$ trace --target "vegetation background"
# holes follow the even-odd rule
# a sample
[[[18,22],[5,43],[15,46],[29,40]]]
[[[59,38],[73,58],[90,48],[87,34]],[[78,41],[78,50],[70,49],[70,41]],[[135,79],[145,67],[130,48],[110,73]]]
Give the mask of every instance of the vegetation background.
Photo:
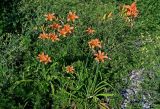
[[[160,62],[160,0],[137,0],[137,6],[139,11],[139,15],[136,19],[132,28],[126,23],[119,13],[119,6],[126,4],[131,4],[134,0],[1,0],[0,9],[0,79],[0,108],[3,109],[53,109],[68,109],[77,107],[79,109],[95,109],[100,108],[102,103],[106,103],[109,98],[111,103],[107,105],[112,108],[119,109],[122,101],[121,91],[127,87],[127,85],[125,78],[128,78],[129,73],[133,70],[145,69],[144,74],[144,80],[142,86],[143,91],[151,94],[152,105],[154,109],[159,109],[160,107]],[[49,41],[47,43],[38,39],[38,35],[42,32],[40,28],[44,23],[44,14],[50,12],[54,12],[61,18],[65,20],[66,16],[69,11],[75,11],[80,18],[75,23],[76,26],[73,35],[62,40],[63,41],[53,43]],[[104,42],[104,51],[108,53],[112,60],[108,60],[104,63],[98,64],[93,58],[88,45],[89,40],[97,37]],[[39,62],[36,58],[38,53],[43,51],[45,52],[53,58],[52,63],[45,65]],[[64,69],[66,65],[74,65],[77,75],[67,74]],[[93,27],[96,31],[95,35],[90,36],[85,33],[85,29],[90,26]],[[141,108],[141,104],[130,104],[128,109],[137,109]],[[103,17],[108,14],[113,11],[113,18],[111,20]]]

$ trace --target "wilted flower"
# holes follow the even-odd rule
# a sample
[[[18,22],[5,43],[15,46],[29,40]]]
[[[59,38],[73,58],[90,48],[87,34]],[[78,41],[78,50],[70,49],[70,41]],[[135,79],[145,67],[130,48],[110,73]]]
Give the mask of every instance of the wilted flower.
[[[110,18],[113,16],[112,12],[110,12],[107,17]]]

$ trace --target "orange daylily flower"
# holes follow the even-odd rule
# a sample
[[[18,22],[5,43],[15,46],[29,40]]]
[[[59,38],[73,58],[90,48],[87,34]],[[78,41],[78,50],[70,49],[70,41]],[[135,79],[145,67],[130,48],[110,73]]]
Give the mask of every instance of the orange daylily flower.
[[[63,28],[67,33],[71,33],[71,31],[72,31],[74,27],[72,27],[68,24],[65,24]]]
[[[93,39],[90,41],[88,43],[91,49],[92,47],[94,49],[96,47],[102,48],[101,47],[101,41],[100,43],[99,39],[95,38],[97,39]]]
[[[65,36],[69,33],[71,33],[72,32],[74,27],[72,27],[68,24],[65,24],[63,28],[60,30],[59,31],[60,35]]]
[[[42,53],[38,55],[37,59],[41,60],[39,61],[45,64],[46,64],[50,62],[51,62],[51,58],[47,55],[43,54],[45,53],[43,51]]]
[[[73,21],[74,23],[75,19],[80,18],[74,13],[76,12],[69,12],[67,17],[67,21]]]
[[[61,25],[57,23],[53,23],[53,24],[49,26],[50,28],[54,29],[58,29],[62,27]]]
[[[90,27],[89,28],[88,27],[86,31],[88,34],[92,34],[96,31]]]
[[[65,29],[60,29],[62,30],[58,30],[58,31],[60,34],[61,35],[65,37],[66,37],[67,32],[66,31]]]
[[[73,66],[67,66],[66,68],[66,72],[69,73],[74,73],[75,70]]]
[[[108,59],[108,56],[103,53],[105,52],[101,52],[99,49],[98,53],[94,54],[94,56],[96,56],[95,60],[97,60],[98,62],[102,61],[100,62],[104,62],[104,59]]]
[[[52,21],[52,20],[57,18],[55,16],[54,13],[52,14],[53,13],[49,13],[43,16],[47,17],[44,19],[47,21]]]
[[[50,33],[49,36],[49,38],[53,41],[51,42],[59,41],[60,40],[56,34],[54,34]]]
[[[134,2],[130,5],[125,5],[124,8],[128,10],[126,12],[127,16],[137,17],[138,13],[137,7],[136,6],[136,2]]]
[[[48,34],[47,34],[44,32],[40,34],[38,38],[43,39],[48,39],[49,38]]]

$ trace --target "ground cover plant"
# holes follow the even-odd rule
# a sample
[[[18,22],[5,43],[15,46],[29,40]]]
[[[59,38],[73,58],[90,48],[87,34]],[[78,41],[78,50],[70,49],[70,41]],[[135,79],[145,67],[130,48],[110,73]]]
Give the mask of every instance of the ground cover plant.
[[[5,109],[79,109],[147,109],[151,108],[158,109],[160,108],[160,98],[159,100],[160,84],[159,78],[160,70],[159,66],[160,60],[160,35],[159,29],[160,19],[160,1],[150,0],[139,0],[135,1],[129,0],[33,0],[13,0],[9,1],[5,0],[1,4],[0,35],[0,47],[1,51],[0,56],[0,108]],[[132,98],[131,95],[125,95],[130,89],[135,81],[139,83],[134,89],[137,89],[136,98]],[[132,75],[138,75],[143,75],[134,80]],[[144,103],[144,95],[147,95],[147,99]],[[125,101],[128,105],[124,105]],[[138,74],[133,72],[140,72]]]

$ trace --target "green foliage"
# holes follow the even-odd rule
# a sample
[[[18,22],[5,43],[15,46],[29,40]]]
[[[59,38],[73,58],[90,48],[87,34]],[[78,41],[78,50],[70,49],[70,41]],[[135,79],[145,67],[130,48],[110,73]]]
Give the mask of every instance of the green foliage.
[[[95,109],[99,108],[99,104],[106,101],[109,97],[111,100],[110,108],[120,108],[121,96],[119,91],[126,87],[126,83],[122,79],[127,77],[132,70],[144,68],[146,72],[153,71],[152,75],[148,76],[149,73],[145,73],[145,82],[143,85],[145,92],[150,91],[155,98],[154,102],[156,107],[158,107],[159,100],[157,96],[159,88],[159,77],[160,73],[159,66],[160,61],[159,26],[160,21],[159,19],[160,15],[159,8],[160,1],[157,0],[156,4],[154,0],[145,0],[137,1],[139,16],[135,19],[132,28],[119,13],[119,4],[129,4],[133,2],[130,0],[108,0],[110,1],[102,0],[25,0],[21,0],[8,5],[8,8],[3,7],[2,12],[2,18],[0,22],[4,24],[0,28],[0,34],[2,33],[0,40],[0,47],[1,51],[0,56],[0,107],[5,109],[9,108],[14,109],[19,109],[23,108],[28,109],[32,108],[37,109],[46,109],[50,108],[55,109],[68,109],[77,107],[79,109]],[[74,27],[75,25],[74,33],[58,42],[52,42],[48,40],[41,40],[37,38],[42,31],[41,28],[42,24],[46,26],[46,22],[43,15],[49,12],[56,13],[58,17],[62,19],[66,24],[66,16],[69,11],[76,11],[76,12],[80,18],[74,22]],[[99,38],[103,44],[103,51],[107,52],[111,60],[106,60],[106,62],[98,64],[94,59],[92,52],[88,45],[88,41],[94,38]],[[40,52],[44,52],[51,56],[52,62],[46,65],[45,65],[37,60],[37,56]],[[65,65],[73,65],[75,69],[75,74],[69,74],[65,72]],[[85,32],[86,28],[92,26],[96,31],[96,33],[92,35],[87,35]],[[106,17],[110,12],[114,13],[111,20]],[[8,2],[2,2],[7,5]],[[154,88],[153,84],[157,84]]]

